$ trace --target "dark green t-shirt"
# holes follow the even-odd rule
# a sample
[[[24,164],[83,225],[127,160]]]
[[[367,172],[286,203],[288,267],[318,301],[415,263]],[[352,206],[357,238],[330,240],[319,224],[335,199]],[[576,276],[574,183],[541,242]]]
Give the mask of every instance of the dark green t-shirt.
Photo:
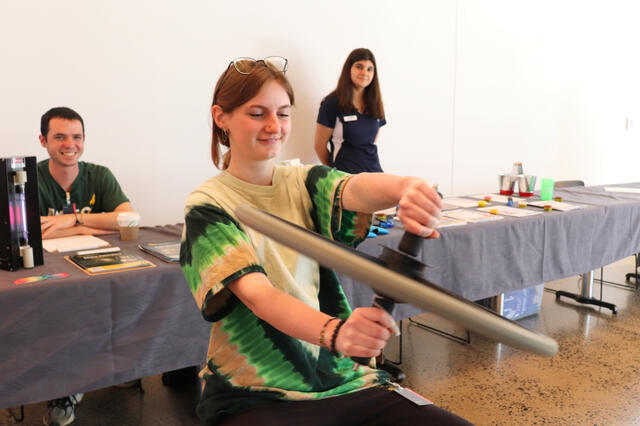
[[[115,177],[107,167],[85,162],[79,162],[79,172],[69,191],[69,204],[75,204],[77,213],[95,213],[110,212],[124,202],[130,201],[125,195]],[[52,178],[49,169],[49,158],[38,163],[37,168],[40,215],[43,216],[60,214],[67,203],[66,191]]]

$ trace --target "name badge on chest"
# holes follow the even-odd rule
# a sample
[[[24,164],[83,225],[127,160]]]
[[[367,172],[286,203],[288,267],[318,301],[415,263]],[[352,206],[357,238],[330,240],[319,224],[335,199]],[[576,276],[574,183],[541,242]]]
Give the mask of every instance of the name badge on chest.
[[[357,120],[357,115],[353,114],[355,115],[345,115],[343,118],[344,122],[358,121]]]

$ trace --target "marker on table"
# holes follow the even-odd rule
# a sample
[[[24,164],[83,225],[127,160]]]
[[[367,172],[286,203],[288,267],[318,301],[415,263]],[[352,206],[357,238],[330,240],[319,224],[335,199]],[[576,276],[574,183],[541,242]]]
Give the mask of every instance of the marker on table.
[[[34,276],[17,279],[14,282],[14,284],[23,284],[36,282],[49,279],[58,278],[64,278],[69,276],[69,274],[67,273],[57,273],[55,274],[47,274],[38,276]]]

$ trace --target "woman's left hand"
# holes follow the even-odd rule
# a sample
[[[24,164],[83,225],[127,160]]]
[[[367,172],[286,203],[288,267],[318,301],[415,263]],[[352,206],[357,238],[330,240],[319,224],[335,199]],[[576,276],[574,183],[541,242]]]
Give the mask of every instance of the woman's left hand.
[[[408,232],[412,233],[424,238],[438,238],[440,235],[436,229],[441,215],[441,210],[442,204],[441,199],[436,190],[431,186],[425,180],[411,177],[407,178],[407,182],[404,186],[398,206],[398,217]]]
[[[335,350],[346,356],[352,356],[368,358],[378,356],[381,352],[392,333],[394,319],[385,311],[376,307],[361,307],[354,310],[339,330],[335,340]],[[334,334],[338,323],[336,322],[329,331]]]

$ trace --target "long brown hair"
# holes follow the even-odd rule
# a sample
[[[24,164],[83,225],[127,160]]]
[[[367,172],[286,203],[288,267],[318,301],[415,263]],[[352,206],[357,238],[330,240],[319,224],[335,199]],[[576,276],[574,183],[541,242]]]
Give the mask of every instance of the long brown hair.
[[[264,84],[269,81],[274,80],[280,84],[285,90],[293,107],[294,101],[294,95],[292,87],[283,72],[276,69],[268,63],[258,62],[249,74],[240,74],[231,63],[218,80],[213,95],[212,106],[219,105],[224,113],[230,113],[256,96]],[[229,165],[231,154],[230,148],[222,156],[220,145],[229,148],[229,137],[213,120],[212,133],[211,154],[213,163],[218,169],[225,170]]]
[[[335,90],[340,108],[344,112],[351,112],[356,110],[352,101],[354,84],[351,79],[351,69],[354,63],[363,60],[368,60],[372,62],[374,66],[374,75],[372,81],[364,90],[363,98],[364,102],[364,109],[363,114],[371,116],[380,119],[385,119],[383,104],[379,86],[378,73],[378,69],[374,55],[369,49],[363,48],[357,48],[350,53],[344,64]]]

